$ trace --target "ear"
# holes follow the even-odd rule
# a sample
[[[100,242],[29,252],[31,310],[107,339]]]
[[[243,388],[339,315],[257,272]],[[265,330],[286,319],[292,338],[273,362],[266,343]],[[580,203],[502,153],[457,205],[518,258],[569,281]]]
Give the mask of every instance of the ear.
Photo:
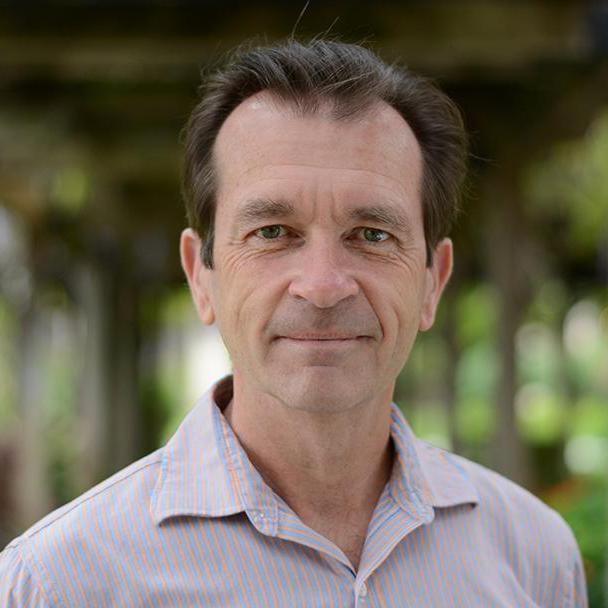
[[[211,296],[211,282],[212,270],[204,266],[201,257],[201,240],[197,233],[189,227],[181,232],[180,245],[180,253],[182,266],[187,278],[192,298],[199,317],[204,324],[210,325],[214,323],[215,319],[215,313]]]
[[[426,331],[432,327],[435,319],[435,314],[442,294],[451,275],[453,264],[453,247],[452,242],[449,238],[445,238],[436,246],[433,257],[433,265],[426,269],[424,292],[424,298],[422,304],[419,328],[420,331]]]

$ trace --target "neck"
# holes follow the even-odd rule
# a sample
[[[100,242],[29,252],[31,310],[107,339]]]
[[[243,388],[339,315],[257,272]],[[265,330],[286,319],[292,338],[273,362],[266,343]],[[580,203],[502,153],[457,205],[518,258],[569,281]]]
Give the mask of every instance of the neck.
[[[253,464],[271,488],[304,520],[337,520],[352,513],[368,521],[389,478],[393,464],[393,448],[390,436],[390,397],[367,403],[360,403],[345,411],[333,412],[304,411],[288,407],[270,396],[246,390],[235,380],[233,399],[224,411],[224,415]]]

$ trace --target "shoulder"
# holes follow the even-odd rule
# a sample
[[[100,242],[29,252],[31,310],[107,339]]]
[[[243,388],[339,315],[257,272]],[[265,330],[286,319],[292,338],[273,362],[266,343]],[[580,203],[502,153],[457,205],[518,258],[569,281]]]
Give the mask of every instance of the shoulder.
[[[70,563],[72,567],[96,552],[96,548],[106,535],[128,535],[135,522],[142,519],[148,511],[150,498],[155,486],[162,463],[162,448],[123,469],[70,502],[50,513],[8,544],[0,555],[0,589],[10,589],[11,598],[0,595],[0,606],[23,605],[16,599],[27,596],[48,597],[48,603],[35,603],[30,605],[50,605],[62,603],[53,596],[52,586],[47,587],[51,572],[61,563],[64,568]]]
[[[475,508],[465,510],[471,533],[475,530],[477,542],[491,545],[490,550],[499,554],[510,562],[524,559],[560,561],[559,567],[568,567],[568,561],[578,554],[578,548],[571,530],[560,514],[526,489],[487,467],[468,459],[419,440],[418,446],[424,469],[430,483],[435,506],[446,507],[468,504]],[[443,513],[446,517],[450,513],[449,509]],[[457,511],[451,511],[452,517]]]
[[[476,489],[479,496],[479,509],[488,517],[496,520],[509,519],[513,527],[520,527],[526,529],[534,525],[551,537],[554,542],[569,546],[576,545],[571,530],[560,514],[528,490],[498,473],[480,464],[455,454],[446,452],[449,459],[467,475]]]
[[[43,587],[23,558],[19,546],[11,544],[0,553],[0,607],[10,607],[23,606],[43,608],[50,606]]]
[[[560,514],[526,489],[494,471],[468,459],[442,450],[446,456],[474,486],[478,495],[478,503],[473,511],[475,519],[474,536],[485,545],[483,552],[487,558],[505,564],[524,587],[533,590],[541,584],[547,589],[551,587],[568,599],[565,605],[586,606],[585,580],[580,552],[572,530]]]
[[[35,542],[38,537],[51,534],[58,528],[71,529],[77,520],[81,520],[85,513],[88,517],[98,511],[107,513],[109,509],[115,512],[133,505],[133,501],[142,501],[149,500],[161,468],[163,447],[124,468],[68,503],[50,513],[33,525],[10,543],[8,547],[27,541]]]
[[[526,489],[487,467],[418,439],[418,452],[425,475],[430,486],[438,531],[446,535],[457,535],[457,561],[464,555],[468,555],[483,568],[484,579],[503,586],[506,593],[516,597],[535,598],[536,605],[545,605],[583,608],[587,605],[585,579],[581,556],[572,531],[560,514]],[[513,605],[524,605],[514,600]]]

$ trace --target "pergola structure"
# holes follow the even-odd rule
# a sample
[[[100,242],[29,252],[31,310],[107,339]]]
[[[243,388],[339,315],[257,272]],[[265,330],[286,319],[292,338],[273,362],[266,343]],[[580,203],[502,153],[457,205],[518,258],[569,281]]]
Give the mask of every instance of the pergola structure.
[[[171,286],[183,284],[176,242],[186,219],[179,193],[180,131],[196,99],[199,70],[220,61],[225,52],[253,35],[262,41],[283,38],[291,33],[301,10],[288,2],[241,3],[180,1],[141,4],[99,3],[31,8],[15,2],[0,10],[0,201],[22,225],[27,245],[24,270],[30,286],[11,295],[19,312],[22,356],[19,405],[25,424],[14,464],[21,482],[13,493],[25,520],[34,519],[48,508],[39,407],[44,395],[34,387],[40,338],[40,296],[49,285],[61,285],[88,324],[87,341],[82,353],[84,376],[80,406],[84,451],[81,476],[84,487],[151,449],[145,407],[137,390],[142,323],[154,326],[154,303]],[[568,1],[444,0],[424,2],[351,2],[309,6],[296,27],[301,36],[322,32],[372,44],[386,60],[402,60],[411,68],[435,78],[462,107],[472,138],[472,197],[457,236],[457,282],[475,274],[487,274],[502,296],[500,348],[503,369],[496,398],[499,406],[494,467],[525,484],[526,456],[514,426],[515,363],[514,338],[536,269],[522,267],[523,253],[530,245],[525,227],[526,203],[521,188],[521,171],[555,142],[582,134],[599,109],[608,102],[608,9],[605,4]],[[453,377],[444,388],[447,406],[454,402]],[[142,321],[141,305],[145,300],[148,313]]]

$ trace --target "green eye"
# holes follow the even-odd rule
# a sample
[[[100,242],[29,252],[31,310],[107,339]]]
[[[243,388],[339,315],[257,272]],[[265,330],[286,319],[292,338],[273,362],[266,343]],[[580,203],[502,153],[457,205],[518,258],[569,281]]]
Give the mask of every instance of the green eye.
[[[256,231],[256,235],[267,240],[273,240],[285,235],[285,228],[281,225],[273,225],[267,226],[261,228]],[[389,238],[389,234],[382,230],[371,228],[362,228],[363,239],[369,242],[381,242],[386,240]]]
[[[265,239],[276,239],[284,233],[284,227],[280,225],[271,225],[273,226],[268,226],[261,228],[257,231],[258,236],[260,236]]]
[[[363,228],[363,237],[366,241],[373,242],[379,242],[387,240],[389,237],[388,233],[382,230],[370,228]]]

